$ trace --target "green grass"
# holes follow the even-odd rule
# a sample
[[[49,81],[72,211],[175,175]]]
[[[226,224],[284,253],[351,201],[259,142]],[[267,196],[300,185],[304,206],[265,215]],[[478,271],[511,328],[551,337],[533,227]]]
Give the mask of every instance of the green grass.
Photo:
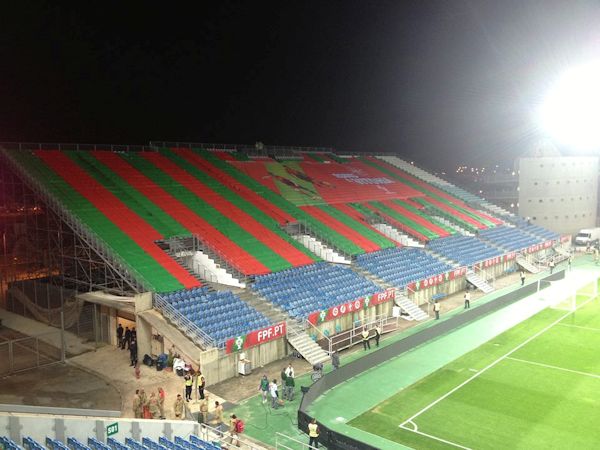
[[[486,449],[579,449],[596,448],[600,438],[600,429],[597,425],[600,415],[600,304],[599,300],[583,303],[589,296],[578,298],[579,309],[573,312],[557,309],[547,309],[503,333],[407,388],[351,421],[349,425],[415,449],[467,448]],[[420,432],[431,436],[415,433],[415,424]],[[398,427],[412,417],[412,422]]]

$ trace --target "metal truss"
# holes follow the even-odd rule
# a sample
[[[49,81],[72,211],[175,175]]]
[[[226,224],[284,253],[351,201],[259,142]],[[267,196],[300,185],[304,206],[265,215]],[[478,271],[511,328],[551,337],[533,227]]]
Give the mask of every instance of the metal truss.
[[[0,212],[4,213],[0,232],[3,268],[0,272],[0,295],[4,296],[8,283],[21,279],[48,278],[53,284],[82,292],[100,290],[119,295],[129,295],[146,291],[142,278],[133,268],[128,266],[100,239],[76,217],[60,205],[35,177],[21,168],[4,148],[0,147]]]

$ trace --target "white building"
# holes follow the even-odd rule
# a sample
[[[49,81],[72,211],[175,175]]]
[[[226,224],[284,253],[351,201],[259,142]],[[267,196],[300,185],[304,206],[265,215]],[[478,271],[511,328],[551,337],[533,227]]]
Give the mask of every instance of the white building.
[[[518,203],[520,216],[530,218],[531,222],[550,229],[559,233],[572,234],[583,228],[596,227],[598,195],[598,178],[599,172],[598,157],[590,156],[559,156],[557,152],[541,152],[537,151],[532,157],[523,157],[518,160],[519,174]]]

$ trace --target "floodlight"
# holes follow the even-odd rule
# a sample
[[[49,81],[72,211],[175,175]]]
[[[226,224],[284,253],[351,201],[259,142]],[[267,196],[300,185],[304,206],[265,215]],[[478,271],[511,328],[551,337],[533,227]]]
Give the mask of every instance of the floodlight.
[[[600,61],[576,67],[564,73],[551,88],[539,111],[539,117],[543,130],[560,143],[576,150],[585,150],[600,149]]]

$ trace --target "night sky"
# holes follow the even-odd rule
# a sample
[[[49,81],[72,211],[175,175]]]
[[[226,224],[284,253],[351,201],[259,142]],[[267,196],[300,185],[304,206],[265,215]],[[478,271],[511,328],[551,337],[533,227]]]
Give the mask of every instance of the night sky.
[[[509,162],[540,137],[534,125],[533,112],[551,82],[564,68],[600,54],[600,1],[464,1],[363,1],[195,2],[193,7],[166,2],[80,2],[71,9],[60,2],[16,1],[10,6],[3,5],[0,15],[0,141],[115,143],[143,144],[151,140],[240,143],[321,146],[363,151],[395,151],[430,168],[451,167],[460,162],[475,164],[504,159]]]

